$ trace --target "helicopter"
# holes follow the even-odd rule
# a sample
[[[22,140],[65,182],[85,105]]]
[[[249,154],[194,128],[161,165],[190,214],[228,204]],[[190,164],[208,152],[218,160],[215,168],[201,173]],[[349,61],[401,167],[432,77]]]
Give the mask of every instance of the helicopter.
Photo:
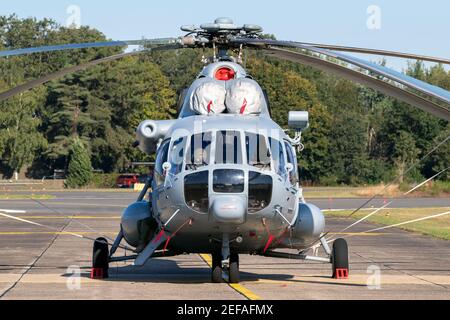
[[[123,211],[118,235],[112,243],[103,237],[94,240],[91,278],[108,278],[109,263],[121,261],[133,261],[134,266],[143,267],[151,258],[206,253],[212,255],[211,278],[212,283],[223,282],[223,271],[228,272],[229,283],[240,283],[239,256],[245,254],[315,261],[331,264],[332,277],[340,279],[349,277],[348,244],[344,238],[335,239],[330,246],[325,237],[325,218],[321,209],[305,201],[300,183],[297,156],[303,150],[302,137],[309,127],[309,114],[305,111],[290,111],[288,118],[290,131],[284,129],[272,120],[270,102],[267,94],[243,67],[243,57],[246,49],[257,50],[266,55],[311,66],[372,88],[407,103],[447,121],[450,119],[450,92],[382,66],[342,53],[348,52],[389,56],[450,64],[450,60],[392,51],[264,39],[261,26],[250,24],[238,26],[229,18],[217,18],[215,22],[194,26],[182,26],[181,30],[188,34],[179,38],[150,39],[55,45],[51,46],[0,51],[0,57],[64,50],[135,45],[141,46],[138,51],[118,54],[66,69],[30,82],[0,94],[0,101],[56,78],[102,63],[142,52],[189,48],[212,49],[213,55],[202,59],[205,65],[191,85],[180,94],[177,120],[144,120],[137,129],[135,147],[148,155],[156,155],[154,174],[147,181],[136,202]],[[134,255],[116,256],[117,251],[124,241],[133,248]],[[298,254],[286,253],[275,249],[296,249]],[[317,255],[319,246],[324,252],[323,256]]]

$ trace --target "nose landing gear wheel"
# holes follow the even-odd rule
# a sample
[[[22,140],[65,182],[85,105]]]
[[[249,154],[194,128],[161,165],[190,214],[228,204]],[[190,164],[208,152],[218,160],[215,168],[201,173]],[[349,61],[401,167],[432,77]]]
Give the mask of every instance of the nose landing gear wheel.
[[[108,278],[109,260],[109,249],[107,240],[104,238],[99,238],[94,242],[93,249],[92,267],[91,274],[91,279],[103,279]]]
[[[213,254],[212,257],[212,277],[211,279],[212,283],[221,283],[223,282],[222,271],[222,255],[220,254]]]
[[[240,282],[239,262],[239,255],[237,254],[231,254],[230,257],[229,276],[229,282],[233,284],[236,284]]]
[[[348,278],[349,270],[348,250],[348,246],[346,240],[342,239],[338,239],[334,241],[333,245],[332,258],[332,262],[333,278],[340,279],[344,279]]]

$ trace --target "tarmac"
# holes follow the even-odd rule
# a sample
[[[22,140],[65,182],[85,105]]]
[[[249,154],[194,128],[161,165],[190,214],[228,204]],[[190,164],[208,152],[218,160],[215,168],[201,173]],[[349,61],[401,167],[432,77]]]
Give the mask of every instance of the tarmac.
[[[450,242],[396,229],[390,229],[372,234],[357,234],[376,226],[368,223],[362,223],[341,236],[348,237],[350,256],[350,275],[347,280],[331,279],[331,266],[323,263],[245,255],[240,256],[241,281],[239,285],[210,283],[210,257],[206,255],[186,255],[174,257],[152,259],[143,268],[132,266],[130,262],[111,263],[110,268],[110,278],[105,280],[93,280],[89,278],[92,252],[92,241],[69,234],[74,233],[93,238],[103,235],[114,238],[118,231],[121,212],[137,195],[130,193],[55,193],[56,199],[36,202],[31,200],[0,200],[0,210],[7,210],[8,215],[35,222],[44,226],[32,225],[0,216],[0,299],[11,300],[83,299],[176,300],[261,300],[348,299],[361,300],[384,299],[450,299]],[[416,199],[412,198],[396,202],[392,207],[450,207],[449,199],[441,198]],[[331,203],[327,200],[311,200],[325,209],[356,209],[365,199],[336,199]],[[350,220],[338,218],[327,218],[327,229],[338,230],[350,224]]]

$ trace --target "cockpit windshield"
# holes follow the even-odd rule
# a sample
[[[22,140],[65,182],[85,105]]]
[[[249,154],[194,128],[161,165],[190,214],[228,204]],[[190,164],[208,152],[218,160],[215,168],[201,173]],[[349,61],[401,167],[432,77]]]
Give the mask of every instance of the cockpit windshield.
[[[283,144],[278,140],[258,133],[230,130],[228,131],[214,131],[198,133],[187,137],[183,137],[173,140],[169,153],[169,159],[171,166],[170,174],[176,175],[183,171],[195,171],[213,164],[220,165],[248,165],[259,171],[269,171],[273,170],[279,175],[283,176],[287,174],[286,161],[286,151]],[[289,163],[292,163],[295,167],[295,160],[292,154],[288,154]]]
[[[241,136],[239,131],[218,131],[216,137],[216,145],[215,164],[242,164]]]
[[[186,170],[196,170],[201,167],[209,165],[211,160],[212,133],[210,132],[197,134],[192,136],[190,140],[190,145],[186,157]]]
[[[245,132],[245,137],[246,153],[249,166],[250,165],[256,167],[262,170],[270,170],[270,165],[271,161],[269,148],[267,146],[266,137],[259,134]]]
[[[180,173],[182,171],[185,147],[187,138],[185,137],[181,137],[173,142],[170,152],[170,161],[171,167],[170,172],[172,175],[176,175]]]
[[[275,139],[271,138],[269,138],[270,148],[271,148],[271,152],[273,159],[276,173],[279,175],[284,176],[286,173],[286,164],[284,151],[283,146],[281,142]]]

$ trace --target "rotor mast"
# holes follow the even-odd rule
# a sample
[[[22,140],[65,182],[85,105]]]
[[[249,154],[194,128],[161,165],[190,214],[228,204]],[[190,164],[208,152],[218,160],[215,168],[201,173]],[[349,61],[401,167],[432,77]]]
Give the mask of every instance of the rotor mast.
[[[260,26],[252,24],[246,24],[242,26],[239,26],[234,23],[232,19],[225,17],[215,19],[214,23],[209,23],[203,24],[198,27],[191,25],[185,25],[181,27],[181,30],[189,33],[180,41],[186,45],[200,45],[204,47],[210,47],[214,50],[213,62],[224,61],[231,61],[235,58],[229,56],[227,51],[231,48],[239,48],[240,51],[238,59],[241,55],[243,46],[232,43],[231,40],[242,37],[243,38],[260,38],[260,35],[263,30]]]

